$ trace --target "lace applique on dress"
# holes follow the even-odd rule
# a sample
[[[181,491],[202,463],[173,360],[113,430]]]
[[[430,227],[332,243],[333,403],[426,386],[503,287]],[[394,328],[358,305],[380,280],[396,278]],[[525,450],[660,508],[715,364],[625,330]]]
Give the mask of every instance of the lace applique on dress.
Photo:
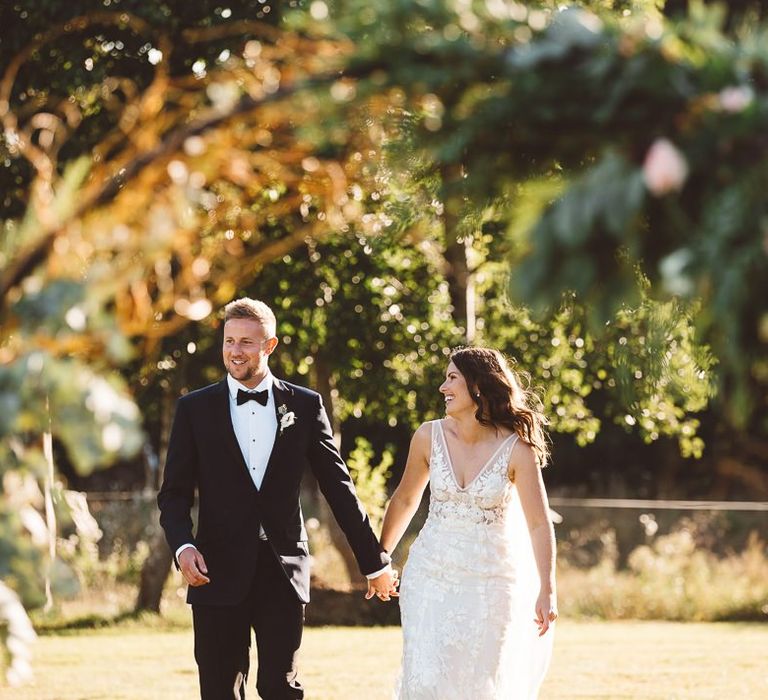
[[[506,513],[506,506],[512,494],[513,487],[508,478],[507,469],[512,451],[518,439],[516,435],[506,438],[483,466],[473,480],[463,488],[459,486],[455,476],[455,469],[451,463],[447,445],[441,422],[436,420],[433,424],[432,449],[430,463],[430,515],[478,524],[502,524]]]

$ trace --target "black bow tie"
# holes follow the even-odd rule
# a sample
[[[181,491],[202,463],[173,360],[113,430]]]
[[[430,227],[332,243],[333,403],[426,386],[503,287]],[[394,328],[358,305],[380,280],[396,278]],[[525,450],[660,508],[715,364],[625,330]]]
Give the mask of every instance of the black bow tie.
[[[263,406],[266,406],[268,401],[268,390],[265,390],[253,392],[249,392],[238,389],[236,400],[238,406],[243,404],[253,399]]]

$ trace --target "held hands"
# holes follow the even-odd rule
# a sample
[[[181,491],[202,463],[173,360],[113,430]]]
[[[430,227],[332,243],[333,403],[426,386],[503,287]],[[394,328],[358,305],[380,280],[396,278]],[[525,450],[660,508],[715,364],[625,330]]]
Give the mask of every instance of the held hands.
[[[537,598],[535,609],[536,617],[534,620],[539,630],[538,635],[540,637],[546,633],[551,625],[556,620],[558,616],[556,598],[556,594],[542,591]]]
[[[365,596],[366,600],[370,600],[375,594],[381,601],[389,601],[391,597],[398,597],[397,588],[399,584],[398,571],[390,567],[377,577],[372,579],[368,579],[368,590]]]
[[[207,575],[208,571],[202,554],[194,547],[188,547],[181,552],[178,557],[179,566],[184,578],[190,586],[196,587],[204,585],[211,582]]]

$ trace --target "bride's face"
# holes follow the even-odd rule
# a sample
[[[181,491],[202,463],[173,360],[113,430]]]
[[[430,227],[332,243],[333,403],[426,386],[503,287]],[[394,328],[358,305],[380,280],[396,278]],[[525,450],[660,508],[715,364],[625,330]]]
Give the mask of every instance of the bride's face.
[[[451,361],[446,369],[446,379],[438,389],[444,396],[446,411],[446,415],[453,416],[468,411],[474,414],[477,408],[471,397],[465,378]]]

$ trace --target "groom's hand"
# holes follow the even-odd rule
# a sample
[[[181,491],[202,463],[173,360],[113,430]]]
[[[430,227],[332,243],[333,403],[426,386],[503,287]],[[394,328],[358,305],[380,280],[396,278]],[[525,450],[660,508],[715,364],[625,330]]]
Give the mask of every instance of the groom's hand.
[[[202,554],[194,547],[189,547],[181,552],[178,557],[179,567],[185,579],[189,585],[195,587],[204,585],[211,582],[207,575],[208,571]]]
[[[392,597],[398,597],[397,587],[399,586],[398,571],[390,567],[378,576],[372,579],[368,579],[368,590],[365,596],[366,600],[371,599],[375,594],[381,601],[388,601]]]

